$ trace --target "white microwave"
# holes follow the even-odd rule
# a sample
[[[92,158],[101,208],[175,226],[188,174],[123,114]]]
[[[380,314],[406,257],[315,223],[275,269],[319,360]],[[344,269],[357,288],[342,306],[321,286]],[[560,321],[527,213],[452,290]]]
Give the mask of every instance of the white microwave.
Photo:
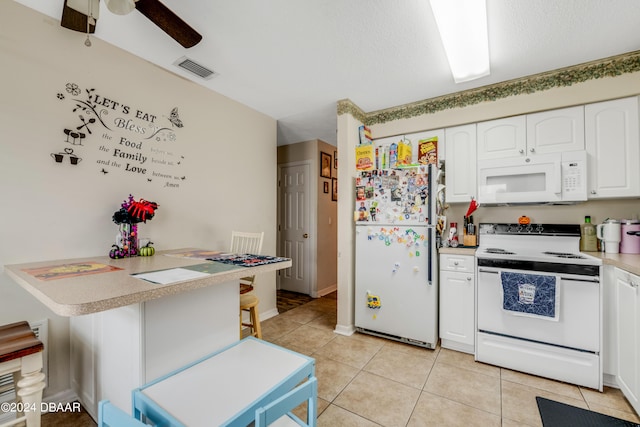
[[[478,203],[488,205],[498,205],[522,203],[548,203],[552,204],[571,203],[587,200],[587,158],[586,151],[569,151],[571,152],[555,153],[512,158],[482,160],[478,161]]]

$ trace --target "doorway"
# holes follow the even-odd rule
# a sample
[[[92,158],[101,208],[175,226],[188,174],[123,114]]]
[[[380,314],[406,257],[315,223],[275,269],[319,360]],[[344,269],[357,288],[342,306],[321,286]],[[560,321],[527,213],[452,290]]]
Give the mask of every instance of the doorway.
[[[312,206],[310,163],[306,161],[280,165],[279,170],[279,200],[278,207],[279,241],[278,255],[292,259],[292,267],[281,271],[279,278],[280,289],[313,296],[311,286],[311,279],[314,275],[315,265],[310,261],[316,259],[314,246],[315,222]]]

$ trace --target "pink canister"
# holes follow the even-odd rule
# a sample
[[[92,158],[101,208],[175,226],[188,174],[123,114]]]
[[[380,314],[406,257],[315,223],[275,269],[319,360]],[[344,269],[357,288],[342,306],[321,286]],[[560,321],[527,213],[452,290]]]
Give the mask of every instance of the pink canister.
[[[635,254],[640,254],[640,220],[621,220],[621,234],[620,253]]]

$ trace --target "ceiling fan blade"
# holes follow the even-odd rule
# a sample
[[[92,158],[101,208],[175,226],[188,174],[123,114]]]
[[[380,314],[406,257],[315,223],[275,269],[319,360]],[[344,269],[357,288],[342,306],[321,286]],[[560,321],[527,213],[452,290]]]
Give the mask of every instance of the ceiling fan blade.
[[[137,10],[145,16],[160,28],[184,47],[189,48],[196,45],[203,38],[200,34],[158,0],[137,0],[135,5]]]
[[[66,0],[64,0],[61,22],[61,26],[73,30],[85,33],[87,32],[87,21],[88,15],[78,11],[73,8],[69,7]],[[95,33],[95,25],[91,24],[89,26],[89,33]],[[95,3],[97,4],[97,0]]]

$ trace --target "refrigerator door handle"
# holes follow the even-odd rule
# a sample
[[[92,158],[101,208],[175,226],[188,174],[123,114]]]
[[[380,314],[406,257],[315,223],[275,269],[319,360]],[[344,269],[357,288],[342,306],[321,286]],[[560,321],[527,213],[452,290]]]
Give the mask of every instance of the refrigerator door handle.
[[[433,286],[433,270],[432,266],[433,266],[432,262],[433,252],[432,254],[433,248],[433,244],[432,235],[434,231],[433,227],[429,226],[427,229],[428,247],[427,253],[428,263],[428,271],[427,276],[428,284]]]
[[[436,175],[438,171],[435,164],[430,164],[427,166],[428,178],[428,183],[429,193],[427,199],[428,227],[427,228],[428,248],[427,252],[428,256],[428,272],[427,276],[429,285],[433,285],[433,276],[434,272],[433,253],[435,246],[435,238],[434,234],[435,230],[435,225],[437,222],[435,204],[436,191],[437,187],[436,180]]]

